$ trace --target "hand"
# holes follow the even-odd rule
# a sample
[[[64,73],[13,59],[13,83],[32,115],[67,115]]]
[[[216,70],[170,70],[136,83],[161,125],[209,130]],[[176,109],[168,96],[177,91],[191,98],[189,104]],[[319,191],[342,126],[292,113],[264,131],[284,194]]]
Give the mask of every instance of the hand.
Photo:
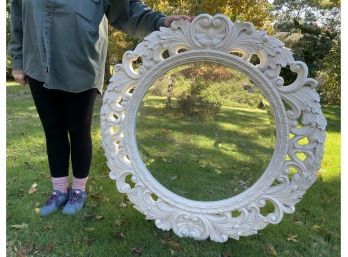
[[[14,70],[13,69],[12,74],[16,82],[21,83],[19,84],[23,85],[27,84],[27,81],[25,73],[24,74],[23,70]]]
[[[170,27],[172,22],[178,20],[185,19],[183,20],[188,20],[190,23],[195,17],[196,16],[192,16],[178,15],[175,15],[171,16],[167,16],[164,21],[164,26],[166,27]]]

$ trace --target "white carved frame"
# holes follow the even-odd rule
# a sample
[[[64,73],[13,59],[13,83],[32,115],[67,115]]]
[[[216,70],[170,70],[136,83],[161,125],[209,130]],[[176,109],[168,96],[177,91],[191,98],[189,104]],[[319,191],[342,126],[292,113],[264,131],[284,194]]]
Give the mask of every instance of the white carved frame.
[[[115,180],[118,191],[126,193],[136,209],[145,214],[146,219],[154,220],[157,227],[164,230],[172,229],[177,235],[201,240],[209,238],[217,242],[224,242],[230,238],[239,239],[240,236],[249,236],[264,228],[269,224],[276,224],[280,222],[284,213],[294,213],[295,205],[316,179],[322,158],[326,124],[319,102],[319,96],[316,91],[317,81],[307,77],[308,71],[305,63],[294,60],[291,51],[284,47],[283,43],[261,31],[255,30],[252,24],[240,22],[232,23],[226,16],[201,14],[190,23],[184,20],[174,22],[170,28],[163,27],[147,36],[134,50],[125,53],[121,64],[116,65],[116,70],[104,95],[101,113],[101,124],[102,142],[110,171],[110,178]],[[274,153],[267,168],[255,184],[240,194],[230,198],[217,201],[197,201],[184,198],[166,189],[154,178],[146,167],[139,153],[136,141],[136,114],[142,99],[153,82],[166,72],[180,65],[198,61],[204,61],[222,64],[239,70],[249,76],[261,89],[271,105],[276,123],[276,143]],[[281,68],[287,66],[297,74],[297,78],[292,84],[285,86],[283,79],[280,75]],[[274,205],[274,211],[264,216],[260,211],[267,201]],[[259,57],[261,63],[255,66],[248,62],[254,53]],[[141,56],[142,64],[138,70],[134,70],[132,65]],[[166,60],[161,55],[166,49],[170,55]],[[299,158],[298,153],[304,154],[306,159]],[[302,139],[306,139],[305,145],[298,142]],[[233,216],[234,211],[240,211],[237,217]],[[127,176],[131,178],[132,184],[126,181]],[[241,57],[235,56],[232,52],[240,53]]]

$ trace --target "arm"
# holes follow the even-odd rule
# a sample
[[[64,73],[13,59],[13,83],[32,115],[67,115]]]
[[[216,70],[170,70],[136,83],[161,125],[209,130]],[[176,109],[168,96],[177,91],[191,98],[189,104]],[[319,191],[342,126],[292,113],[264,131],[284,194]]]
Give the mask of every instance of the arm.
[[[12,73],[16,81],[22,84],[26,84],[25,75],[23,69],[23,61],[22,44],[23,40],[22,17],[22,0],[12,0],[10,8],[10,23],[11,39],[8,44],[8,53],[12,58],[13,61],[12,66]]]
[[[13,0],[11,1],[10,12],[10,25],[11,39],[8,44],[8,54],[12,57],[13,61],[13,65],[12,66],[13,70],[21,70],[23,69],[23,65],[22,42],[23,37],[22,22],[22,0]]]
[[[128,34],[133,37],[142,38],[154,31],[159,29],[160,26],[164,26],[166,16],[160,12],[156,12],[152,11],[150,7],[144,4],[139,0],[122,0],[121,5],[119,1],[110,0],[106,12],[106,14],[111,25],[120,30]]]

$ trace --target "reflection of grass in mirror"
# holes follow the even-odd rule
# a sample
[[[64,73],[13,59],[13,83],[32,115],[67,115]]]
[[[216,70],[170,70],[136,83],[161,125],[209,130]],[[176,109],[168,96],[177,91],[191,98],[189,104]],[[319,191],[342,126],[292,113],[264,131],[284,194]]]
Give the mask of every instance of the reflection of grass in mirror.
[[[273,153],[274,147],[274,130],[270,129],[270,122],[266,110],[231,107],[223,107],[214,120],[204,121],[194,117],[187,118],[182,116],[175,111],[164,108],[166,100],[164,97],[152,96],[147,96],[143,100],[143,104],[138,114],[137,121],[137,139],[140,152],[145,163],[153,175],[159,182],[170,190],[187,198],[198,200],[215,200],[227,198],[237,194],[249,187],[262,175]]]

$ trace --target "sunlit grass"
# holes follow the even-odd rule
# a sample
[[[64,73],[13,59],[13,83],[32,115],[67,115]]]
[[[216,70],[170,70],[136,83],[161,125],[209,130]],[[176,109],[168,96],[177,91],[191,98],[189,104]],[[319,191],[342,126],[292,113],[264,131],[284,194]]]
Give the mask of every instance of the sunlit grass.
[[[254,236],[242,238],[238,241],[230,240],[223,245],[209,241],[198,241],[188,238],[179,238],[171,232],[167,232],[157,229],[152,221],[146,221],[143,215],[134,209],[122,194],[118,193],[114,182],[109,177],[103,150],[100,143],[99,118],[101,98],[98,98],[93,119],[93,135],[94,147],[92,168],[88,186],[89,195],[84,210],[74,217],[66,217],[59,213],[45,218],[39,217],[34,210],[46,200],[51,189],[51,185],[42,128],[34,107],[28,88],[13,84],[7,88],[7,203],[7,256],[57,256],[90,257],[110,256],[125,257],[129,256],[162,257],[178,256],[183,257],[219,257],[223,256],[264,257],[274,256],[270,250],[271,246],[279,257],[340,257],[340,107],[323,106],[323,111],[328,120],[328,130],[324,157],[319,178],[296,206],[295,214],[286,215],[280,224],[269,226]],[[38,184],[38,191],[33,194],[27,193],[33,182]],[[10,225],[28,224],[28,228],[16,229]],[[297,242],[289,240],[294,235]]]
[[[325,146],[325,150],[324,157],[322,163],[320,172],[323,177],[324,180],[329,180],[338,179],[340,178],[341,168],[341,159],[340,146],[341,136],[339,132],[328,132],[327,135]]]
[[[175,110],[165,108],[166,97],[146,96],[138,113],[136,130],[139,149],[152,175],[163,185],[173,192],[190,199],[210,201],[229,198],[240,193],[254,184],[263,173],[269,162],[274,151],[275,134],[266,111],[255,108],[241,108],[223,107],[213,120],[204,121],[193,117],[184,117]]]

